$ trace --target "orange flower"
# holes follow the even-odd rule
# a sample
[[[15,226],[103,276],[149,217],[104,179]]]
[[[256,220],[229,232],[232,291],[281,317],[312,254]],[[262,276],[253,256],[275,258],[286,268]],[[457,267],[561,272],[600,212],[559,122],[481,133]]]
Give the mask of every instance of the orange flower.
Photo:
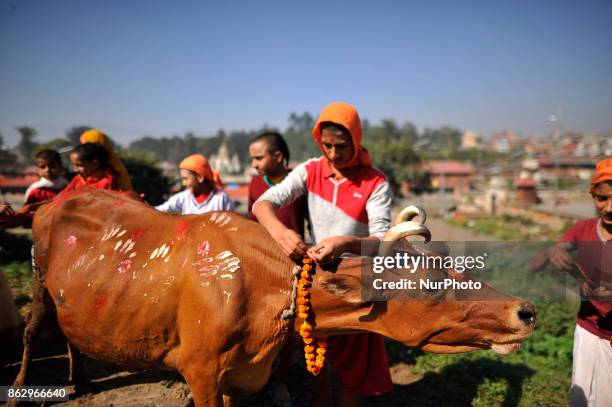
[[[315,272],[312,260],[308,257],[304,257],[302,268],[297,286],[297,291],[298,317],[304,320],[299,329],[300,336],[301,336],[305,345],[304,350],[307,370],[314,375],[318,375],[324,366],[326,349],[327,343],[323,340],[317,340],[317,344],[313,346],[314,340],[312,337],[313,325],[306,321],[310,318],[309,312],[311,308],[309,305],[309,290],[312,285],[312,276]]]

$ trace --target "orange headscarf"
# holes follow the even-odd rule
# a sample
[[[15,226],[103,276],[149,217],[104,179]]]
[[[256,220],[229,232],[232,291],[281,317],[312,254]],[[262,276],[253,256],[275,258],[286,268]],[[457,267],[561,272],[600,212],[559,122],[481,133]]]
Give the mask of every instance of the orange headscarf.
[[[213,170],[212,169],[207,158],[200,154],[194,154],[183,159],[179,165],[179,168],[195,172],[197,174],[209,180],[218,188],[222,188],[223,186],[220,176],[218,172]]]
[[[597,163],[595,173],[592,178],[590,186],[591,193],[598,183],[612,180],[612,158],[608,158],[603,160],[602,160]]]
[[[109,162],[114,169],[119,173],[119,177],[117,179],[117,185],[121,191],[132,191],[133,189],[129,175],[125,166],[114,150],[111,142],[108,136],[101,131],[96,129],[85,131],[81,136],[80,141],[82,144],[87,143],[95,143],[103,146],[109,155]]]
[[[356,110],[351,104],[344,102],[335,102],[328,105],[322,110],[316,123],[312,131],[314,137],[322,150],[321,135],[321,124],[324,122],[331,122],[342,125],[349,131],[354,147],[354,154],[350,161],[342,168],[348,168],[360,165],[371,166],[371,161],[367,149],[361,145],[362,135],[361,124],[359,116]]]

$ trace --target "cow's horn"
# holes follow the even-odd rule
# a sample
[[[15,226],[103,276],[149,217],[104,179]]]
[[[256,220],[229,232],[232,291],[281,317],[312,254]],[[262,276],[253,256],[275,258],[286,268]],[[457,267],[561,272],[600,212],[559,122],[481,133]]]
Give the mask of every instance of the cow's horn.
[[[397,217],[395,221],[395,225],[397,225],[407,221],[412,221],[415,217],[419,217],[418,222],[422,225],[426,222],[427,216],[425,209],[423,207],[416,205],[409,205],[403,209]]]
[[[428,228],[418,222],[410,221],[405,221],[390,228],[384,237],[379,255],[384,256],[390,252],[393,246],[392,242],[394,242],[409,236],[420,236],[424,237],[427,244],[431,239],[431,233]]]

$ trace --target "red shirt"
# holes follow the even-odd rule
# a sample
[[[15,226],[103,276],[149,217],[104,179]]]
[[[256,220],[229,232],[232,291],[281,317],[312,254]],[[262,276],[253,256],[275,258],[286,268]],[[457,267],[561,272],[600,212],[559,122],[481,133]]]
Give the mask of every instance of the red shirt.
[[[61,190],[53,189],[46,187],[42,187],[31,190],[25,203],[26,204],[31,204],[45,201],[53,199],[57,194],[61,192]]]
[[[300,236],[304,237],[304,221],[308,213],[308,208],[307,197],[304,195],[287,205],[277,210],[276,214],[280,221],[287,227],[297,232]],[[249,185],[248,215],[250,219],[257,221],[256,217],[252,214],[252,207],[255,202],[264,192],[268,190],[271,186],[263,177],[258,175],[253,177]]]
[[[101,170],[86,178],[84,178],[79,174],[77,174],[62,192],[62,193],[79,189],[86,186],[99,189],[119,190],[117,183],[117,177],[113,171],[109,169],[105,170]]]
[[[578,261],[585,272],[593,281],[612,282],[612,240],[603,241],[597,229],[599,217],[578,222],[567,230],[560,240],[570,242],[594,242],[578,246]],[[612,339],[612,301],[583,300],[581,304],[577,318],[577,324],[588,331],[597,336],[608,340]]]

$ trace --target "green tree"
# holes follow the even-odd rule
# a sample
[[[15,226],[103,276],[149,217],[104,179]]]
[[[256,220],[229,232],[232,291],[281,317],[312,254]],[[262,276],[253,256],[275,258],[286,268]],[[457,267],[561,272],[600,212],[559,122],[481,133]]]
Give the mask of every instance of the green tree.
[[[447,126],[440,127],[442,128],[432,129],[426,128],[421,136],[419,137],[418,144],[429,151],[434,150],[439,150],[454,151],[460,148],[462,135],[461,131],[455,128]]]
[[[372,159],[373,165],[382,171],[386,174],[395,193],[399,192],[400,186],[405,182],[416,184],[420,183],[422,175],[419,171],[420,157],[413,149],[408,140],[404,138],[400,138],[386,142],[381,142],[370,144],[366,144],[369,150]]]
[[[15,128],[19,133],[21,137],[20,141],[17,146],[17,150],[21,156],[23,160],[28,161],[31,159],[37,144],[34,140],[38,132],[34,128],[27,126],[21,126]]]
[[[155,166],[156,160],[152,154],[133,153],[123,150],[121,156],[129,174],[135,191],[140,194],[144,194],[145,201],[152,205],[157,205],[165,201],[169,195],[171,184],[170,180],[163,175],[161,170]]]

